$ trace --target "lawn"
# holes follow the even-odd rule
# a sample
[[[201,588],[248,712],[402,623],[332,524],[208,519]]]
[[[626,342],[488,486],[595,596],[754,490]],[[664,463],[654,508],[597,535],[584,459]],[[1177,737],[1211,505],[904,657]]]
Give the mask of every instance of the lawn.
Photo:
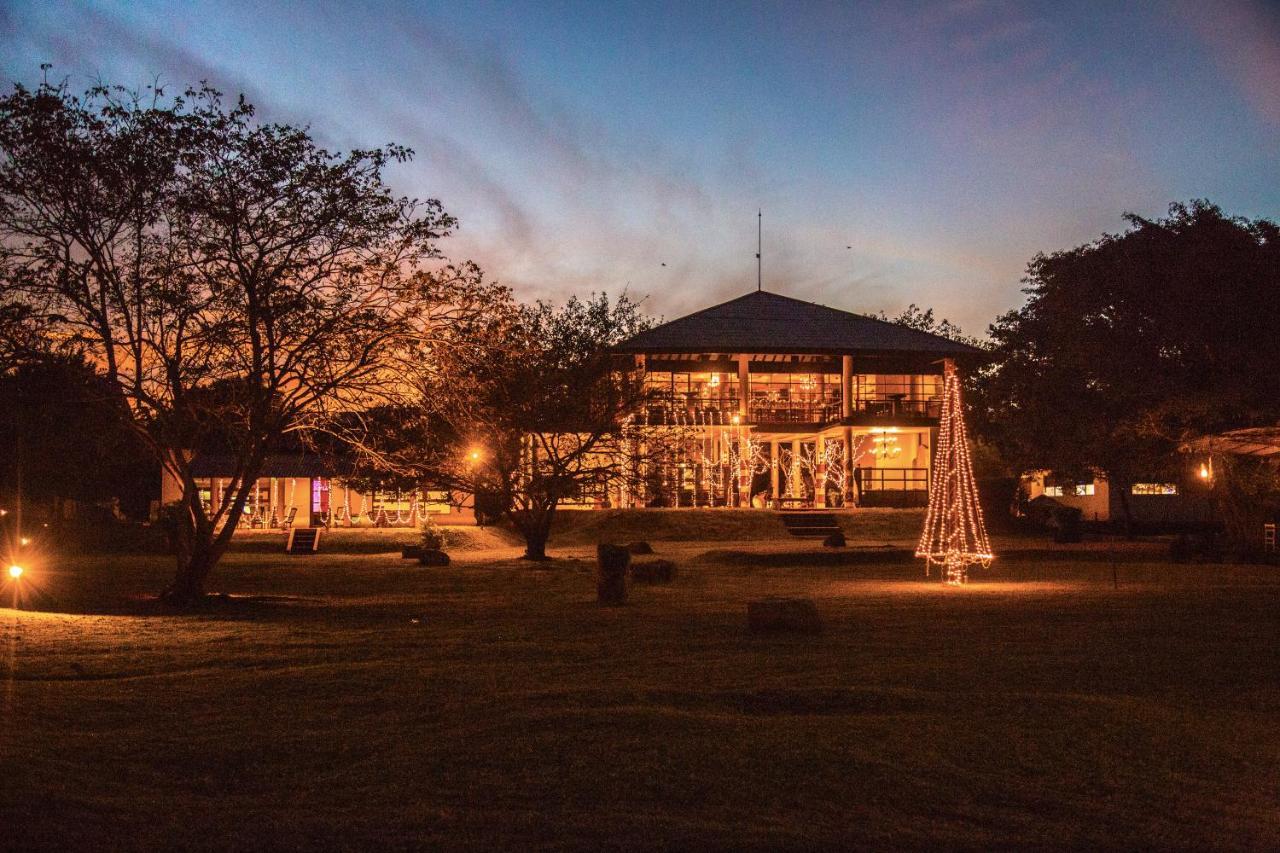
[[[1162,565],[1156,548],[1099,546],[1049,553],[1018,542],[1000,543],[1007,555],[963,589],[923,581],[919,566],[897,562],[823,565],[812,542],[655,541],[682,571],[672,586],[635,587],[625,608],[597,607],[589,549],[566,531],[554,563],[530,566],[499,533],[479,532],[460,546],[450,569],[424,569],[384,552],[289,558],[249,544],[228,557],[213,584],[237,597],[203,615],[165,615],[134,595],[158,589],[170,567],[162,557],[116,557],[64,561],[30,577],[54,612],[0,611],[5,659],[0,697],[0,843],[14,849],[474,848],[1127,847],[1261,849],[1280,845],[1280,569]],[[750,637],[745,630],[745,603],[766,594],[812,596],[828,627],[821,637]]]

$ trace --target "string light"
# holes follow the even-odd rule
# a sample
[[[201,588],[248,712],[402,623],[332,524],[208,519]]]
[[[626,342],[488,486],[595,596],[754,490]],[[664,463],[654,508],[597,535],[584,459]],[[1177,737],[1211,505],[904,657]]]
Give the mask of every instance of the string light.
[[[967,582],[969,567],[976,564],[987,568],[994,557],[987,534],[974,478],[961,402],[958,373],[950,359],[945,361],[941,416],[925,523],[915,556],[926,559],[926,574],[937,564],[947,584],[958,585]]]

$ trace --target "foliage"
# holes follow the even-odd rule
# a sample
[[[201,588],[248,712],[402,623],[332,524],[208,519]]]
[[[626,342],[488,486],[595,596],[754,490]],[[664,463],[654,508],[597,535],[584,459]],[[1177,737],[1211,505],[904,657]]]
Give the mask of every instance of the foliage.
[[[114,416],[119,407],[116,389],[101,377],[81,358],[51,356],[37,360],[26,360],[7,374],[0,373],[0,434],[4,435],[7,452],[0,456],[0,492],[11,495],[17,490],[20,475],[24,502],[50,504],[52,521],[62,521],[62,501],[101,502],[116,499],[131,516],[145,518],[150,498],[158,483],[158,469],[133,431],[122,426]]]
[[[615,485],[638,490],[647,462],[670,454],[683,430],[633,426],[632,417],[650,398],[640,375],[618,361],[609,348],[649,327],[637,304],[625,296],[614,302],[603,295],[582,301],[575,297],[558,307],[542,302],[531,305],[495,301],[484,326],[474,326],[455,345],[441,348],[422,377],[424,418],[433,420],[439,441],[424,443],[408,454],[409,464],[431,479],[485,496],[490,512],[499,506],[526,540],[528,558],[542,560],[555,511],[562,501],[597,494]]]
[[[399,145],[338,155],[317,146],[305,129],[259,122],[243,98],[229,105],[207,85],[172,98],[157,88],[140,93],[100,85],[77,97],[64,86],[43,84],[33,91],[19,85],[0,102],[0,266],[9,305],[18,305],[49,338],[75,343],[117,393],[117,418],[132,429],[161,465],[183,485],[185,512],[172,600],[186,603],[202,595],[204,580],[224,551],[269,448],[287,432],[326,429],[337,413],[365,407],[398,395],[405,361],[412,359],[480,276],[473,267],[445,267],[436,246],[455,224],[438,202],[395,197],[382,180],[385,168],[412,155]],[[236,466],[222,502],[203,507],[192,473],[191,452],[209,439],[211,429],[232,451]]]
[[[448,542],[448,535],[444,529],[428,516],[425,516],[422,523],[420,542],[423,548],[434,550],[444,550]]]
[[[1229,428],[1276,422],[1280,415],[1280,263],[1280,235],[1274,222],[1229,217],[1205,201],[1172,205],[1167,219],[1152,221],[1130,214],[1128,230],[1070,250],[1034,257],[1026,272],[1026,305],[999,318],[991,328],[993,365],[979,379],[978,429],[1020,470],[1051,469],[1066,479],[1106,475],[1123,501],[1134,478],[1166,475],[1184,463],[1174,453],[1181,440]]]
[[[990,345],[988,341],[964,334],[962,329],[948,319],[936,320],[932,308],[922,309],[913,302],[897,316],[891,318],[882,311],[878,314],[879,319],[912,329],[936,335],[981,349],[987,349]]]

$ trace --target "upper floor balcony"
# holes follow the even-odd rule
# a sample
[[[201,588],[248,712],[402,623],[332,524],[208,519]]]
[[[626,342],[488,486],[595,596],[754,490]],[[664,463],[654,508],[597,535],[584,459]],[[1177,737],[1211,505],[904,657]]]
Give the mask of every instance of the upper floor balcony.
[[[926,424],[940,417],[940,377],[926,374],[894,375],[858,374],[850,375],[847,389],[839,372],[748,372],[745,377],[726,371],[651,371],[645,375],[653,400],[641,416],[644,422],[655,425],[726,426],[745,424],[761,426],[805,424],[824,425],[845,421],[843,399],[849,395],[848,422],[854,424],[883,423]]]

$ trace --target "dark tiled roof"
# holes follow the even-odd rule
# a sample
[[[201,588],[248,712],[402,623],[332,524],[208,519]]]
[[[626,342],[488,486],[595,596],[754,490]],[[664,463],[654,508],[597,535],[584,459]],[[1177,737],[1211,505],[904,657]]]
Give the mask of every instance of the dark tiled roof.
[[[338,472],[320,456],[308,454],[285,454],[271,454],[266,457],[260,477],[293,478],[326,478],[338,476]],[[192,460],[192,475],[199,478],[216,477],[231,477],[234,472],[234,458],[228,454],[212,454],[200,453]]]
[[[703,353],[890,354],[917,354],[938,356],[980,356],[982,351],[958,342],[882,320],[763,291],[756,291],[658,326],[617,345],[616,351],[626,353],[690,352]]]

